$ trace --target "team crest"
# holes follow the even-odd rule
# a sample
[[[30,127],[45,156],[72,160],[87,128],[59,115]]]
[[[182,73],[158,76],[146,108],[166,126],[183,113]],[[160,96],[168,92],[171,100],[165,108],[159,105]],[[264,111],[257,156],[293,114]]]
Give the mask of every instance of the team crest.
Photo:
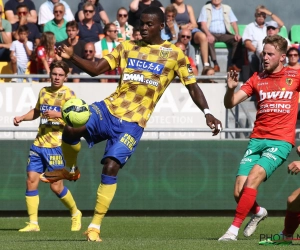
[[[286,84],[290,86],[292,85],[293,81],[294,80],[290,78],[286,78]]]
[[[63,99],[62,98],[64,94],[63,92],[59,92],[57,95],[58,100],[59,99]]]
[[[162,59],[167,59],[169,57],[170,51],[164,50],[160,50],[159,57],[164,58]]]

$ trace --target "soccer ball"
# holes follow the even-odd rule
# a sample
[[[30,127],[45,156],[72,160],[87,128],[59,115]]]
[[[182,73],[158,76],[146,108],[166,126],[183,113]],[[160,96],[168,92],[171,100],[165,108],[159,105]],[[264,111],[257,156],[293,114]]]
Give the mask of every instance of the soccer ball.
[[[80,127],[86,124],[89,119],[91,113],[90,112],[88,104],[84,101],[80,99],[74,98],[73,99],[69,99],[64,105],[62,109],[62,117],[65,122],[70,126],[76,128]]]

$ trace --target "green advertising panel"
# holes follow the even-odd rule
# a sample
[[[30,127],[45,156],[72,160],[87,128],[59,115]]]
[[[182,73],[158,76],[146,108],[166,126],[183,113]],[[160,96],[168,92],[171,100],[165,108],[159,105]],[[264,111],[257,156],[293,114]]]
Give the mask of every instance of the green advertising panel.
[[[111,210],[234,210],[236,205],[233,197],[233,189],[237,168],[246,148],[248,141],[234,140],[219,140],[217,141],[141,141],[135,153],[118,175],[118,186],[116,194],[111,206]],[[32,141],[0,141],[1,174],[0,179],[0,210],[25,210],[26,168],[28,153]],[[88,149],[87,144],[82,140],[82,149],[79,155],[79,164],[81,171],[81,178],[76,182],[65,181],[65,185],[70,189],[80,210],[93,210],[95,203],[96,191],[100,182],[102,168],[100,161],[105,147],[105,143],[96,144],[92,149]],[[298,159],[294,148],[288,160],[281,166],[266,183],[261,184],[257,202],[269,210],[285,209],[287,196],[296,188],[300,186],[300,176],[292,176],[287,174],[287,168],[288,162]],[[65,210],[64,206],[50,190],[49,185],[41,182],[39,186],[40,202],[40,210]]]

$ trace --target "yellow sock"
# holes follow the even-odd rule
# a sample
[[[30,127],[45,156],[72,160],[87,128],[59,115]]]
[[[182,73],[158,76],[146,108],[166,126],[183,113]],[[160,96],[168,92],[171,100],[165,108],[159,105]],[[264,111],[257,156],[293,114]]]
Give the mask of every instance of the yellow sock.
[[[68,144],[64,142],[62,142],[61,146],[64,158],[66,163],[66,167],[70,167],[77,166],[77,156],[81,148],[81,144],[79,141],[77,144],[73,145]]]
[[[34,195],[36,196],[25,196],[26,200],[27,209],[29,217],[30,222],[38,222],[38,213],[39,199],[39,195]]]
[[[78,210],[77,206],[76,205],[75,201],[70,191],[68,190],[66,194],[66,195],[61,198],[60,199],[63,204],[70,210],[70,214],[73,216]]]
[[[109,185],[101,183],[97,191],[97,199],[94,214],[93,218],[91,223],[97,225],[101,225],[101,223],[107,211],[114,196],[117,186],[117,184],[109,184]]]

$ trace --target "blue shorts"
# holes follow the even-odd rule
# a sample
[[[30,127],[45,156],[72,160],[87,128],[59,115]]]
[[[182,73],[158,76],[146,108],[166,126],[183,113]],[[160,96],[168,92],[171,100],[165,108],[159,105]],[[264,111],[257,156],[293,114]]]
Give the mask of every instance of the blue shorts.
[[[42,173],[46,171],[47,168],[50,172],[55,170],[56,169],[63,169],[65,164],[62,152],[61,147],[49,148],[38,147],[33,144],[30,149],[27,166],[27,172],[33,172]]]
[[[116,160],[121,164],[121,167],[124,166],[127,161],[131,156],[135,150],[140,140],[144,130],[141,126],[134,122],[128,122],[120,119],[112,115],[107,108],[105,103],[102,101],[100,102],[96,102],[89,106],[90,107],[91,115],[88,121],[85,126],[89,134],[85,138],[90,148],[95,144],[105,140],[107,140],[105,151],[104,155],[101,161],[102,165],[104,163],[104,159],[108,157],[114,158]]]

